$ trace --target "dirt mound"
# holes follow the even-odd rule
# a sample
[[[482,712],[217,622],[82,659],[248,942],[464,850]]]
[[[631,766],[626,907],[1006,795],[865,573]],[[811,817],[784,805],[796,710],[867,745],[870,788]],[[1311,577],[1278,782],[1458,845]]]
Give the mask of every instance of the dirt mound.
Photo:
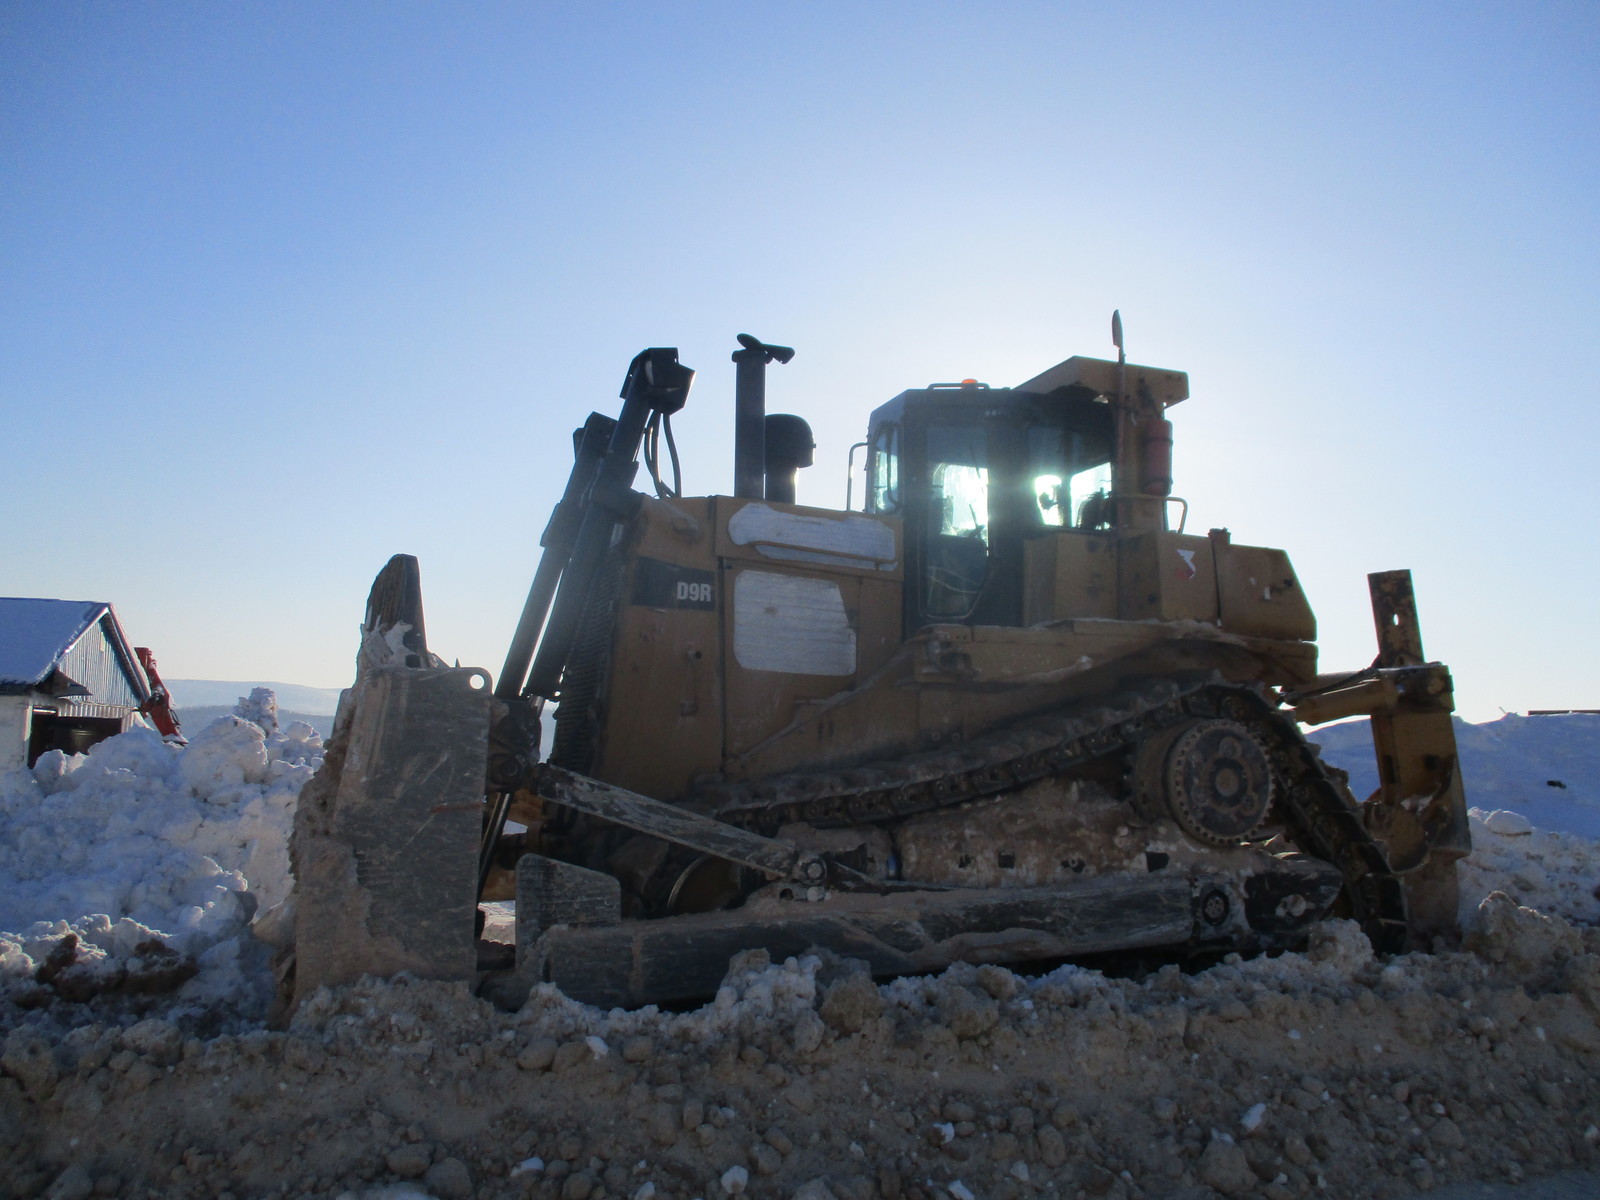
[[[810,957],[772,965],[758,952],[735,961],[716,1001],[691,1013],[596,1011],[543,987],[518,1014],[499,1013],[458,986],[399,979],[316,993],[288,1031],[205,1037],[192,1016],[98,1023],[87,1009],[5,1010],[0,1086],[0,1192],[22,1196],[401,1196],[670,1200],[748,1195],[821,1200],[968,1200],[972,1198],[1395,1195],[1451,1178],[1509,1178],[1595,1163],[1600,1130],[1600,934],[1490,897],[1470,952],[1376,961],[1353,924],[1322,925],[1307,954],[1224,964],[1191,976],[1169,967],[1138,982],[1067,967],[1033,979],[988,966],[875,986],[850,963]]]

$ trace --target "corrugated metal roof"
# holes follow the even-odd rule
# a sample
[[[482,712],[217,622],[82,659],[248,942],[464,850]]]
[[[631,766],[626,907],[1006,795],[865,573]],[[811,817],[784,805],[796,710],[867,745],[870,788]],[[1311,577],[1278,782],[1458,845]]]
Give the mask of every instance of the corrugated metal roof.
[[[28,598],[0,598],[0,685],[34,685],[42,682],[77,641],[110,607],[108,603]]]

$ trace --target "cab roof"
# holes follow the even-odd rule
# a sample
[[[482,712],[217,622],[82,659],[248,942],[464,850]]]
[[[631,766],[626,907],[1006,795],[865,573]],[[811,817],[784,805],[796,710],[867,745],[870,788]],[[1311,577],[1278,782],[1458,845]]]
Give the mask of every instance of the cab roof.
[[[1185,372],[1128,363],[1123,366],[1113,361],[1074,356],[1018,385],[1014,390],[1049,394],[1063,387],[1085,387],[1100,395],[1113,395],[1117,392],[1119,370],[1125,369],[1128,384],[1135,390],[1141,382],[1148,387],[1152,396],[1168,407],[1189,397],[1188,377]]]

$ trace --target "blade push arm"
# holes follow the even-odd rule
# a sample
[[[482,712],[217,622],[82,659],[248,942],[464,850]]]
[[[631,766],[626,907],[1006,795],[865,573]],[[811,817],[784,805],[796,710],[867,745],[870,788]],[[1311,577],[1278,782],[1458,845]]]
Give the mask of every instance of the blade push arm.
[[[546,799],[669,842],[753,868],[773,877],[792,879],[801,884],[819,885],[828,877],[826,863],[818,856],[804,853],[790,842],[771,839],[601,781],[543,763],[537,770],[535,790]]]

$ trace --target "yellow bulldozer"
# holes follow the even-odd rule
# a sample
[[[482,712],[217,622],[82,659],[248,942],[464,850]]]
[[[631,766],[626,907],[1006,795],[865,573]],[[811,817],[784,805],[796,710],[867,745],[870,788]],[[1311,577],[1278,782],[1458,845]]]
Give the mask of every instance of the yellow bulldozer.
[[[1126,951],[1196,956],[1290,946],[1330,913],[1358,920],[1380,953],[1425,946],[1454,927],[1456,861],[1471,849],[1446,667],[1424,659],[1408,571],[1370,576],[1379,654],[1366,670],[1319,675],[1313,613],[1284,551],[1236,543],[1226,529],[1188,533],[1186,502],[1173,494],[1170,409],[1190,396],[1186,373],[1127,363],[1115,317],[1116,361],[1073,357],[1012,388],[965,381],[906,390],[871,413],[864,443],[864,496],[841,511],[796,505],[795,477],[814,449],[803,419],[765,412],[766,371],[794,351],[739,336],[733,496],[682,496],[671,427],[694,378],[674,349],[646,349],[630,363],[616,419],[595,412],[575,434],[572,472],[542,539],[542,557],[501,675],[446,665],[427,648],[416,560],[397,555],[377,578],[368,605],[355,685],[344,695],[325,767],[303,794],[294,836],[295,944],[281,975],[287,1000],[371,973],[471,980],[509,1004],[543,981],[599,1006],[678,1002],[714,993],[732,954],[761,947],[777,958],[818,948],[867,962],[877,976],[936,970],[956,961],[1029,964]],[[1360,803],[1299,730],[1300,725],[1370,715],[1381,786]],[[483,905],[514,900],[515,939],[485,937]],[[554,704],[553,738],[542,752],[545,706]]]

